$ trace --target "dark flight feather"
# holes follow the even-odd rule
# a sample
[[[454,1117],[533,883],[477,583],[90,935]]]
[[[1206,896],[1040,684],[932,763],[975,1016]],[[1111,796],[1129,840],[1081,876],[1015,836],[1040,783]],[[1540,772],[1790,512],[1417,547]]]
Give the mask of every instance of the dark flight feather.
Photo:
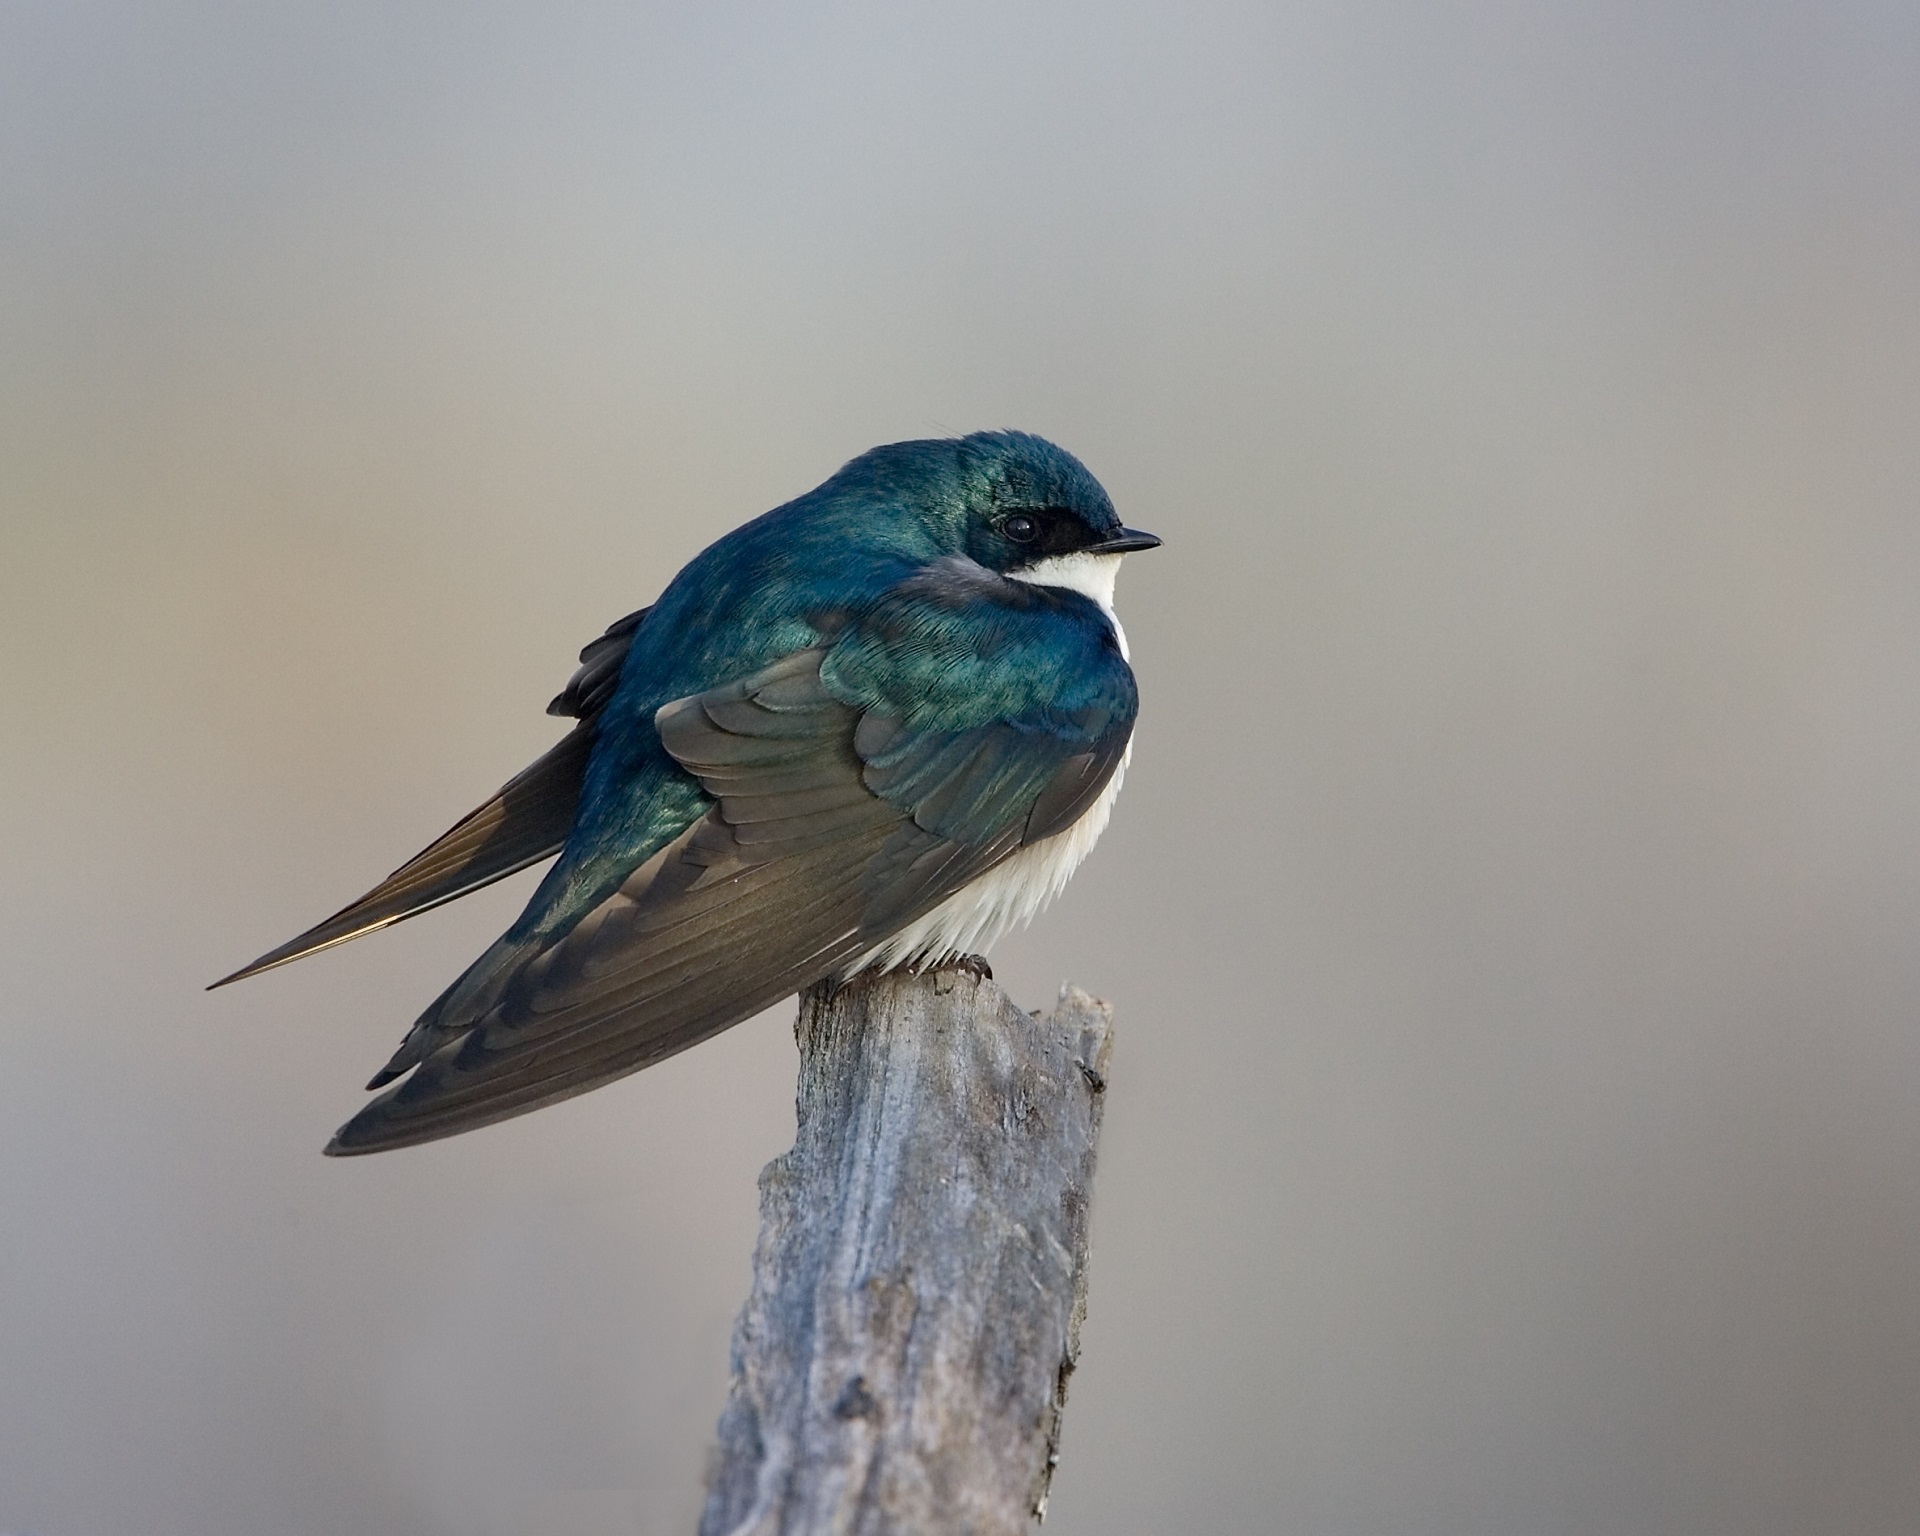
[[[600,713],[617,688],[625,661],[636,632],[651,610],[651,606],[634,611],[615,622],[579,652],[580,666],[562,691],[546,706],[548,715],[588,720]]]
[[[463,896],[559,853],[577,814],[582,781],[595,736],[595,720],[613,694],[635,633],[650,610],[643,609],[619,619],[580,652],[581,666],[547,712],[579,720],[575,728],[492,797],[362,897],[329,918],[211,986],[217,988],[362,936]]]
[[[441,1138],[559,1101],[667,1058],[847,965],[1030,842],[1071,824],[1113,775],[1137,709],[1131,674],[1116,652],[1077,656],[1065,671],[1091,681],[1058,709],[1059,678],[1034,665],[998,708],[1017,712],[982,720],[962,677],[943,689],[907,663],[983,656],[976,616],[956,604],[942,657],[938,623],[895,624],[883,605],[827,645],[791,654],[744,679],[663,705],[653,718],[660,743],[712,798],[711,809],[647,860],[569,930],[516,955],[506,939],[424,1015],[380,1080],[413,1070],[341,1128],[328,1152],[363,1154]],[[990,593],[1045,632],[1031,639],[1036,653],[1062,650],[1062,628],[1106,631],[1045,610],[1048,603],[999,580]]]

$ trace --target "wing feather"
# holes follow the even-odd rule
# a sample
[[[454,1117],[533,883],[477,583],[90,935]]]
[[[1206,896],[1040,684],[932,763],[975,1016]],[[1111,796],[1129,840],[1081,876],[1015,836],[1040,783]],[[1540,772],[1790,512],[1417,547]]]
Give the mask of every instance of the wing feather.
[[[580,720],[574,729],[492,797],[370,891],[329,918],[211,985],[215,989],[362,936],[463,896],[559,853],[576,818],[582,782],[595,737],[595,721],[617,686],[633,638],[650,609],[641,609],[618,620],[580,652],[581,666],[547,712]]]
[[[337,913],[214,984],[217,988],[349,941],[455,899],[554,855],[562,847],[576,815],[581,781],[593,740],[589,728],[577,727],[487,801],[367,893]]]
[[[829,644],[789,655],[743,679],[662,705],[652,720],[662,746],[710,797],[710,808],[568,929],[521,956],[491,953],[424,1015],[388,1071],[413,1069],[341,1129],[329,1152],[354,1155],[436,1139],[553,1103],[659,1061],[844,968],[1024,845],[1070,825],[1111,777],[1131,730],[1135,696],[1123,660],[1095,657],[1106,705],[1054,709],[1039,678],[1040,704],[973,718],[936,718],[924,705],[931,690],[886,670],[885,646],[925,647],[923,630],[899,623],[875,640],[855,627]],[[868,649],[833,677],[826,667],[851,637]]]

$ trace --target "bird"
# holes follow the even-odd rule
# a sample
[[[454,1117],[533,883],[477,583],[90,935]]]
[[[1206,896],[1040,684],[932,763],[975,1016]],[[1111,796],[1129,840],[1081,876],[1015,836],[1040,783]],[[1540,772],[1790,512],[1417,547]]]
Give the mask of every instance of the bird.
[[[1036,434],[994,431],[881,445],[851,460],[819,487],[728,532],[681,568],[652,605],[620,618],[580,652],[580,666],[548,708],[573,728],[481,806],[353,904],[214,984],[221,987],[385,927],[554,857],[519,918],[423,1012],[367,1089],[381,1092],[336,1132],[327,1155],[359,1155],[439,1140],[558,1102],[659,1062],[811,986],[873,972],[971,963],[1053,899],[1105,829],[1131,753],[1139,694],[1112,594],[1122,558],[1162,542],[1121,522],[1107,493],[1077,457]]]

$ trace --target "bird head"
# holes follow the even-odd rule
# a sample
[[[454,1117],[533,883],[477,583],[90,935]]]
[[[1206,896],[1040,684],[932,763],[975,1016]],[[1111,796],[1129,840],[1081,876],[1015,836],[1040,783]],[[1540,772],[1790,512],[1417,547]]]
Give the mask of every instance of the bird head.
[[[1104,488],[1075,456],[1039,436],[1015,431],[990,431],[955,439],[909,441],[877,448],[850,463],[828,486],[852,490],[896,537],[911,527],[913,542],[931,554],[965,557],[991,570],[1019,579],[1047,581],[1096,569],[1110,574],[1122,555],[1159,546],[1158,537],[1123,526]]]
[[[964,553],[987,568],[1018,578],[1102,562],[1116,567],[1120,555],[1159,546],[1158,537],[1123,526],[1105,490],[1075,456],[1045,440],[1025,433],[996,432],[971,435],[959,444],[968,484]]]

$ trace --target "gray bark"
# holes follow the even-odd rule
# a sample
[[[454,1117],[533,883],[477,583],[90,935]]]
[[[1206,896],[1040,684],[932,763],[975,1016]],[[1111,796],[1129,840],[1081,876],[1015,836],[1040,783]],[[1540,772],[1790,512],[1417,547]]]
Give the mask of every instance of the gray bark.
[[[839,990],[819,987],[802,998],[796,1032],[801,1052],[796,1145],[765,1168],[752,1292],[734,1330],[732,1389],[722,1417],[699,1536],[1017,1536],[1043,1516],[1085,1304],[1088,1215],[1110,1040],[1110,1008],[1069,986],[1050,1016],[1021,1011],[995,983],[960,967],[860,979]]]

